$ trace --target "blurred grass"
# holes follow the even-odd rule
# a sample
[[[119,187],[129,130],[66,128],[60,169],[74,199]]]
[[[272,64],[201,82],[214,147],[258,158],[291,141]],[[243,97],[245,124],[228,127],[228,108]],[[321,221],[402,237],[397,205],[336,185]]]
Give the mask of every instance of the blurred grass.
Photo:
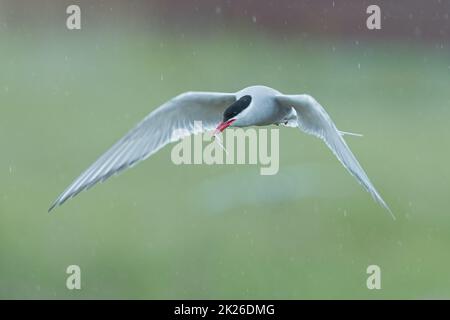
[[[43,30],[1,34],[0,49],[0,144],[2,151],[0,162],[0,298],[364,298],[450,298],[449,253],[450,236],[448,147],[450,106],[448,51],[432,46],[421,46],[404,43],[324,40],[277,39],[244,33],[215,33],[203,36],[164,34],[131,30],[82,31],[57,34]],[[170,160],[170,146],[135,168],[81,195],[48,215],[47,209],[56,196],[99,155],[146,114],[172,96],[187,90],[235,91],[252,84],[266,84],[287,93],[310,93],[322,103],[342,130],[364,133],[364,138],[346,138],[375,184],[398,218],[394,222],[347,173],[320,140],[287,128],[280,130],[280,177],[261,177],[255,166],[174,166]],[[249,179],[265,194],[264,202],[252,201],[213,212],[207,210],[210,197],[227,196],[227,189],[244,187]],[[82,268],[82,290],[76,292],[65,289],[65,268],[72,263]],[[382,269],[382,291],[370,291],[365,287],[368,264],[379,264]],[[285,198],[272,191],[298,185],[299,190],[308,188],[313,181],[316,188],[313,195],[296,197],[291,189]],[[296,170],[308,170],[312,164],[311,181],[292,174]],[[218,185],[218,181],[229,181],[215,192],[204,186]],[[247,188],[248,199],[258,199],[252,188]]]

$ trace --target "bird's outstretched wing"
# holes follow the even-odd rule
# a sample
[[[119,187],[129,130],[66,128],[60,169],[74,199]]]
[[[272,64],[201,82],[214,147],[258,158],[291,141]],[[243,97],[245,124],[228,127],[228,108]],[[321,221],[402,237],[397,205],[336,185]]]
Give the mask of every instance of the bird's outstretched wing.
[[[100,157],[69,186],[55,201],[50,208],[49,211],[75,196],[80,192],[91,187],[98,182],[102,182],[111,176],[120,172],[147,158],[167,144],[178,140],[190,134],[214,129],[220,123],[224,110],[236,100],[235,94],[226,93],[201,92],[186,92],[170,100],[152,112]],[[196,126],[195,121],[201,121],[201,126]]]
[[[330,117],[321,105],[312,97],[308,95],[280,95],[275,98],[281,105],[294,108],[297,114],[298,127],[307,133],[315,136],[323,140],[343,165],[372,196],[374,200],[386,208],[395,220],[394,215],[370,181],[360,164],[350,150],[343,138],[341,133],[336,127]]]

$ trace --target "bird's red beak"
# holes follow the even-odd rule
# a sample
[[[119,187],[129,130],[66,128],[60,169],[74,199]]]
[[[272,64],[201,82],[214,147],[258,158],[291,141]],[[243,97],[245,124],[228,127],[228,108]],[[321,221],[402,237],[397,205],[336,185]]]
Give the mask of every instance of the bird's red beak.
[[[236,122],[236,119],[231,119],[225,122],[221,122],[217,127],[214,134],[217,134],[221,132],[231,125],[235,120]]]

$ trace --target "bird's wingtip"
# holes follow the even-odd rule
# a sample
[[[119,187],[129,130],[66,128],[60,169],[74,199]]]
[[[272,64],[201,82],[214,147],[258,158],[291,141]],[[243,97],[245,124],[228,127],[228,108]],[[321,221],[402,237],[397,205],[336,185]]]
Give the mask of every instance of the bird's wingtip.
[[[385,207],[390,214],[393,220],[396,221],[397,219],[396,217],[390,208],[386,205]]]
[[[384,201],[381,197],[378,200],[378,201],[384,209],[386,209],[394,221],[398,219],[396,217],[390,208]]]
[[[394,221],[398,219],[396,217],[390,208],[387,204],[383,199],[380,194],[376,191],[374,187],[372,185],[372,191],[368,191],[371,193],[373,200],[387,211],[390,215]]]
[[[58,201],[56,201],[49,207],[48,212],[49,213],[51,213],[52,210],[56,208],[59,204]]]

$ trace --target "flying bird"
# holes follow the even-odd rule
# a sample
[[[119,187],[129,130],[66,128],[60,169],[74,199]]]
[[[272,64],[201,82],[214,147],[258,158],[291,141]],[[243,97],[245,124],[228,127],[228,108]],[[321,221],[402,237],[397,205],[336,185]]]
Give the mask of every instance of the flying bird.
[[[202,92],[187,92],[179,95],[166,102],[147,116],[101,156],[77,178],[68,187],[55,201],[50,207],[49,211],[99,182],[101,182],[149,157],[167,144],[178,140],[192,134],[214,130],[215,135],[230,127],[245,127],[252,126],[281,125],[300,128],[304,132],[317,137],[324,141],[341,163],[349,172],[371,195],[375,201],[383,207],[395,218],[388,206],[377,191],[344,140],[343,135],[354,134],[338,130],[325,109],[311,96],[306,94],[294,95],[285,95],[274,89],[264,86],[251,86],[234,93]],[[202,127],[194,126],[195,121],[201,121]]]

